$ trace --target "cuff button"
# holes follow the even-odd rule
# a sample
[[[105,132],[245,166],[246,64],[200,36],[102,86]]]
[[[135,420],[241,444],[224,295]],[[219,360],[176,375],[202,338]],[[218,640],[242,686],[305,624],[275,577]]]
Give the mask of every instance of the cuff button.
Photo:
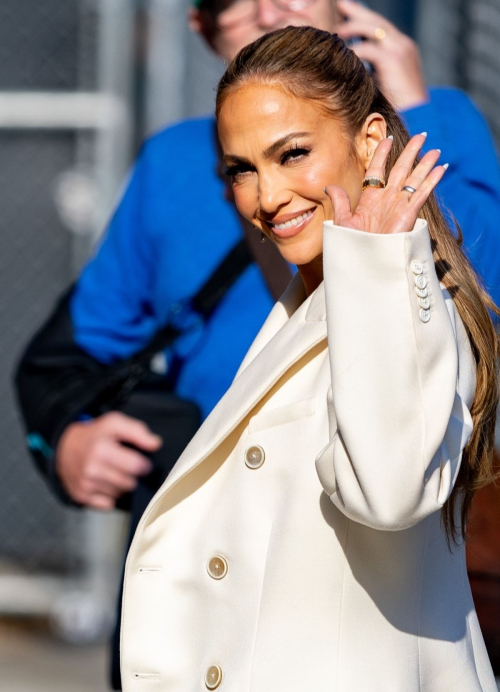
[[[423,267],[421,263],[416,260],[413,260],[411,264],[411,268],[412,272],[416,275],[421,275],[423,272]]]
[[[426,288],[427,284],[427,280],[426,279],[423,275],[417,275],[415,278],[415,284],[417,288],[422,289]]]
[[[429,322],[430,318],[430,310],[426,309],[421,309],[419,314],[421,321],[425,323]]]

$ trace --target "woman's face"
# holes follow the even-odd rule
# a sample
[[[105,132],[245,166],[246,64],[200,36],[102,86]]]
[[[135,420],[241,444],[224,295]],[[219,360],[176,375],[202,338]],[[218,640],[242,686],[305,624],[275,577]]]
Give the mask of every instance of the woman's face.
[[[231,177],[235,201],[240,213],[275,243],[286,260],[300,267],[311,264],[322,254],[322,222],[333,217],[331,202],[323,190],[326,185],[333,184],[340,186],[348,193],[353,209],[357,204],[365,171],[378,142],[385,136],[385,123],[380,116],[370,116],[354,143],[359,157],[354,156],[349,142],[339,122],[323,110],[314,102],[297,98],[278,86],[250,83],[242,86],[226,98],[220,111],[218,125],[225,166]]]

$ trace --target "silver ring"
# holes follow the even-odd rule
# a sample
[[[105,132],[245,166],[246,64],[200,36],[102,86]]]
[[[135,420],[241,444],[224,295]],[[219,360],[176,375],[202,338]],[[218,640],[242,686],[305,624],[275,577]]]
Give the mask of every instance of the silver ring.
[[[411,194],[415,193],[417,190],[414,188],[408,185],[402,188],[402,191],[405,191]]]

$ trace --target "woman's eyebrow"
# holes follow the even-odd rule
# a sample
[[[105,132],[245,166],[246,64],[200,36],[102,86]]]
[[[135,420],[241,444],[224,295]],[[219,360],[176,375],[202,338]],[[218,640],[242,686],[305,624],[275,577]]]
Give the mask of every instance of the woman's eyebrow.
[[[293,132],[281,138],[274,143],[263,152],[263,157],[267,159],[271,157],[292,139],[310,135],[310,132]],[[244,157],[230,154],[223,155],[223,162],[225,165],[238,164],[252,165],[250,161]]]
[[[250,161],[244,157],[240,157],[235,155],[228,154],[223,156],[223,164],[227,166],[230,165],[240,164],[251,165]]]
[[[267,159],[271,157],[281,148],[291,140],[295,138],[306,136],[312,134],[308,132],[295,132],[287,135],[281,138],[274,143],[263,152],[263,157]]]

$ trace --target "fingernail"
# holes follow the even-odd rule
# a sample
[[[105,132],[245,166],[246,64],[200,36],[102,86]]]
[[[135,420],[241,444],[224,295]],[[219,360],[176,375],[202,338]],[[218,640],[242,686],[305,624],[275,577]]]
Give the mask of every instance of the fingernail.
[[[326,195],[326,187],[324,187],[322,188],[323,192],[325,192]]]
[[[443,165],[443,167],[446,171],[448,169],[449,165],[449,163],[447,163]]]
[[[427,137],[428,133],[427,132],[424,132],[420,133],[422,136]]]
[[[436,149],[436,150],[440,155],[442,152],[442,150],[440,149]]]
[[[389,135],[387,138],[391,140],[395,139],[394,138],[394,137],[393,135]]]

